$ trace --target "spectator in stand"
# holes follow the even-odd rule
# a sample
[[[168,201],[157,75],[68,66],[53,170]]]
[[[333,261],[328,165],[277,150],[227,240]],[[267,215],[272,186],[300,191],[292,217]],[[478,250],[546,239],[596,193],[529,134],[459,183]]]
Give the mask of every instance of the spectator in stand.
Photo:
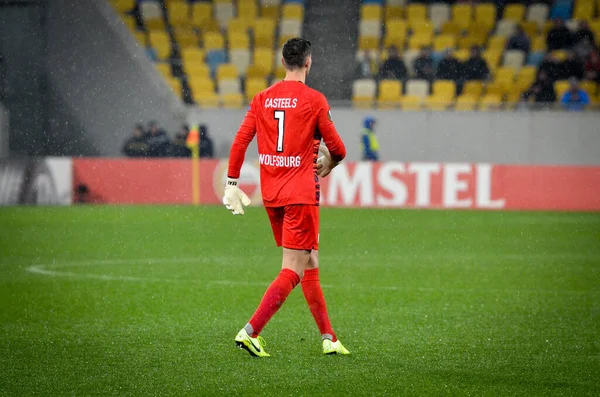
[[[573,77],[578,80],[582,80],[585,74],[585,70],[584,63],[578,58],[574,52],[570,52],[566,60],[561,63],[560,68],[560,79],[565,80],[569,79]]]
[[[481,55],[480,48],[474,45],[471,49],[471,54],[469,58],[464,62],[463,67],[463,76],[466,81],[475,80],[487,80],[489,73],[489,69],[488,65],[486,61]]]
[[[435,76],[435,72],[433,64],[433,60],[431,54],[431,49],[425,46],[420,52],[419,56],[414,59],[413,63],[413,67],[415,71],[415,77],[418,79],[422,79],[431,82]]]
[[[516,29],[513,35],[509,39],[506,45],[506,50],[518,50],[522,51],[527,54],[530,49],[530,40],[524,31],[521,26],[517,25]]]
[[[594,81],[598,84],[600,84],[600,53],[598,49],[594,49],[590,54],[587,61],[585,65],[585,79]]]
[[[356,75],[358,79],[362,79],[366,78],[371,79],[375,74],[375,68],[373,56],[371,52],[367,51],[358,61],[356,68]]]
[[[189,127],[186,125],[182,125],[180,131],[176,133],[175,138],[172,143],[170,149],[170,156],[175,157],[190,157],[191,153],[190,149],[186,146],[186,142],[189,131]]]
[[[133,131],[132,135],[125,143],[122,150],[123,154],[129,157],[143,157],[148,155],[149,147],[147,143],[147,134],[144,130],[142,124],[136,124]]]
[[[540,65],[538,71],[538,75],[542,72],[546,73],[549,80],[553,82],[559,79],[561,73],[560,68],[560,64],[556,60],[552,54],[548,52],[544,56],[543,60]]]
[[[388,57],[386,61],[381,64],[380,68],[379,78],[383,79],[389,79],[404,80],[408,74],[406,66],[403,60],[399,56],[396,47],[392,46],[388,50]]]
[[[548,51],[551,51],[563,49],[568,49],[572,47],[573,43],[572,39],[572,35],[568,28],[565,25],[562,19],[558,18],[554,20],[553,27],[548,31],[547,36],[547,47]]]
[[[169,148],[170,144],[169,139],[165,131],[159,128],[155,120],[149,123],[149,129],[150,135],[147,140],[147,144],[149,145],[148,155],[152,157],[166,157],[169,152]]]
[[[591,45],[591,46],[595,46],[595,38],[594,34],[589,27],[587,21],[583,20],[579,23],[578,29],[572,35],[573,44],[576,45],[583,41],[587,40]]]
[[[452,54],[451,50],[446,50],[443,58],[440,62],[436,74],[436,79],[447,80],[452,80],[458,85],[460,81],[462,74],[462,65],[460,61],[456,58]]]
[[[201,158],[213,158],[214,156],[213,142],[211,137],[209,136],[208,129],[206,125],[200,125],[200,147],[199,149]]]
[[[538,75],[537,79],[527,91],[523,95],[523,99],[526,101],[532,98],[538,104],[547,104],[556,102],[557,98],[553,83],[548,77],[547,72],[541,71]]]
[[[573,111],[583,111],[590,101],[587,93],[579,87],[578,81],[573,78],[570,81],[570,86],[569,91],[565,92],[561,100],[562,105],[566,110]]]

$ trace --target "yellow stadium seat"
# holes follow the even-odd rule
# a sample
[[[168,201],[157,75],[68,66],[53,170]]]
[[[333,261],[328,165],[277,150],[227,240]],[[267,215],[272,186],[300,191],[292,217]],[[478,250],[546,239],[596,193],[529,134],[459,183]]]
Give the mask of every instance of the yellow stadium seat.
[[[397,6],[387,5],[385,9],[385,21],[395,20],[403,18],[403,7],[401,6]]]
[[[541,35],[539,35],[534,37],[531,43],[531,51],[534,52],[539,52],[546,51],[546,37]]]
[[[406,21],[402,20],[395,20],[391,21],[388,21],[385,26],[386,30],[384,40],[384,47],[388,47],[393,45],[399,48],[403,48],[406,40],[408,27]]]
[[[251,22],[255,20],[258,15],[258,10],[255,2],[239,2],[237,10],[237,15],[239,19],[247,20]]]
[[[229,36],[233,33],[246,33],[248,30],[250,26],[250,20],[243,18],[231,18],[227,23],[227,32]]]
[[[261,8],[261,17],[275,20],[279,18],[280,14],[280,10],[278,5],[262,5]]]
[[[304,20],[304,9],[301,4],[291,3],[287,3],[283,5],[282,14],[282,19],[287,19]]]
[[[220,64],[217,68],[216,77],[219,82],[219,80],[230,79],[237,79],[239,74],[237,68],[232,64]]]
[[[495,5],[491,3],[483,3],[475,6],[475,21],[479,24],[488,27],[489,31],[495,25],[496,21],[496,14],[497,10]]]
[[[567,59],[569,53],[565,50],[554,50],[556,51],[552,51],[552,54],[556,60],[561,62]]]
[[[279,59],[274,60],[273,50],[270,48],[256,48],[254,51],[253,60],[253,64],[258,67],[262,69],[264,73],[263,76],[267,76],[273,71],[274,61],[279,65],[281,60]]]
[[[597,86],[595,82],[593,81],[587,80],[583,80],[585,81],[581,81],[579,85],[580,85],[581,89],[582,89],[587,92],[590,97],[594,97],[596,96]]]
[[[134,8],[135,4],[135,0],[111,0],[111,3],[114,8],[120,13],[124,13],[130,11]]]
[[[215,85],[214,81],[210,78],[204,79],[206,78],[197,78],[193,75],[188,77],[188,82],[194,96],[200,93],[214,93],[215,89]]]
[[[589,1],[582,1],[580,0],[575,2],[572,18],[579,20],[590,20],[594,18],[595,12],[595,7],[593,2],[588,0]]]
[[[286,74],[286,72],[284,68],[277,68],[275,71],[275,79],[276,81],[280,81],[284,79]]]
[[[479,99],[481,96],[483,92],[483,82],[481,81],[467,81],[463,87],[462,96],[467,95],[474,98]]]
[[[172,77],[171,68],[170,64],[161,62],[154,63],[156,68],[162,76],[167,77]]]
[[[382,21],[382,11],[383,11],[381,6],[377,4],[366,4],[361,6],[360,13],[360,20],[371,20]]]
[[[463,94],[457,98],[454,109],[458,111],[474,111],[478,100],[478,97],[474,97],[470,95],[466,94],[468,95]]]
[[[174,32],[175,39],[181,49],[192,47],[197,47],[199,43],[199,39],[194,30],[187,28],[176,28]]]
[[[474,21],[469,24],[467,28],[467,30],[468,34],[472,35],[483,36],[484,38],[484,42],[488,40],[487,39],[490,34],[491,28],[485,25],[480,24],[479,22]]]
[[[470,49],[474,46],[478,45],[479,40],[476,36],[466,35],[468,36],[463,36],[459,37],[457,44],[459,49],[464,50],[468,50]]]
[[[173,27],[186,27],[190,26],[191,22],[191,10],[189,4],[185,1],[177,1],[175,2],[168,2],[167,6],[169,21]]]
[[[197,27],[195,25],[194,27],[200,30],[202,34],[211,33],[219,33],[221,32],[221,28],[218,21],[213,19],[209,19],[202,22],[201,26]]]
[[[402,85],[400,81],[394,80],[382,80],[379,84],[379,93],[378,97],[377,102],[379,108],[392,108],[396,107],[400,104],[400,100],[402,92]]]
[[[515,89],[511,90],[506,96],[505,103],[505,107],[508,109],[514,109],[518,103],[522,101],[523,100],[522,95],[524,91],[520,90],[520,87],[515,87]]]
[[[141,46],[146,47],[147,45],[147,37],[145,32],[138,31],[140,32],[134,32],[134,36],[136,39],[136,40]]]
[[[488,64],[489,68],[495,68],[498,66],[502,56],[502,51],[504,50],[498,50],[488,49],[482,53],[482,57],[485,59]]]
[[[536,79],[537,71],[535,66],[528,65],[521,68],[516,78],[518,87],[530,87]]]
[[[460,49],[455,51],[454,52],[454,57],[458,59],[459,61],[464,62],[470,57],[470,53],[469,49]]]
[[[246,98],[249,103],[255,95],[267,88],[267,84],[265,78],[253,78],[246,80],[245,89]]]
[[[556,81],[554,84],[555,91],[557,95],[557,97],[560,101],[565,92],[569,90],[569,82],[566,80],[559,80],[561,81]]]
[[[260,18],[255,21],[254,30],[254,45],[257,47],[272,47],[274,43],[275,31],[276,23],[275,25],[275,20],[268,18]]]
[[[481,99],[479,109],[483,111],[493,110],[497,110],[501,108],[501,105],[502,101],[501,96],[491,94],[487,94]]]
[[[487,47],[489,50],[502,51],[505,49],[507,38],[502,36],[493,36],[489,39],[488,43],[488,47]]]
[[[212,92],[199,92],[197,93],[192,90],[193,96],[194,101],[201,107],[210,108],[215,108],[219,107],[220,102],[219,97],[216,93]]]
[[[452,8],[452,21],[456,24],[462,29],[466,29],[472,19],[473,9],[470,4],[455,4]]]
[[[434,32],[434,26],[427,20],[419,20],[417,19],[410,22],[409,21],[409,25],[413,33],[414,34],[418,34],[429,35],[433,36]]]
[[[221,102],[223,107],[229,109],[238,109],[242,108],[244,102],[244,98],[242,94],[240,93],[228,93],[230,94],[225,94],[221,96]]]
[[[445,111],[451,106],[453,99],[449,97],[445,96],[435,95],[427,97],[424,101],[424,108],[431,111]]]
[[[205,60],[205,54],[204,50],[202,50],[196,47],[187,47],[189,48],[184,48],[181,52],[182,59],[185,64],[204,64]]]
[[[432,45],[432,41],[433,35],[413,34],[409,39],[408,45],[409,49],[414,50],[418,50]]]
[[[406,14],[408,22],[415,20],[427,20],[427,8],[424,4],[412,3],[406,7]]]
[[[447,34],[455,36],[459,36],[461,34],[462,28],[455,22],[451,21],[447,21],[442,24],[442,27],[440,33],[443,34]]]
[[[496,95],[502,97],[505,93],[503,84],[496,82],[490,82],[485,85],[485,95]]]
[[[538,32],[539,28],[536,22],[530,21],[523,21],[519,24],[523,30],[527,35],[530,39],[536,36]]]
[[[192,24],[195,26],[200,27],[208,20],[213,20],[213,12],[212,3],[202,2],[193,2],[192,5]]]
[[[514,81],[516,73],[515,68],[511,67],[499,67],[496,71],[494,77],[494,81],[504,84],[512,83]]]
[[[219,50],[224,48],[225,42],[223,35],[219,33],[213,32],[208,32],[203,35],[203,39],[204,49],[207,51],[215,50]]]
[[[139,7],[144,25],[147,30],[165,30],[165,25],[161,9],[159,4],[154,2],[142,2]]]
[[[379,48],[379,38],[377,37],[373,37],[363,36],[359,38],[359,49],[362,50],[375,50]]]
[[[262,79],[268,77],[270,73],[265,72],[263,68],[261,66],[252,64],[253,65],[249,65],[248,69],[246,71],[246,78],[249,79]]]
[[[412,95],[406,95],[401,98],[401,104],[402,110],[407,111],[418,111],[422,109],[423,99],[424,101],[423,97],[416,96]]]
[[[433,47],[434,51],[442,51],[446,49],[452,49],[456,47],[456,40],[454,36],[448,35],[440,35],[435,37],[433,43]]]
[[[167,82],[172,91],[179,97],[182,95],[181,82],[178,78],[174,77],[167,77]]]
[[[250,45],[250,40],[248,34],[244,32],[245,33],[233,33],[229,35],[228,40],[230,50],[241,49],[249,49]]]
[[[210,68],[205,64],[185,64],[184,66],[187,75],[189,79],[194,80],[206,80],[210,79]]]
[[[446,97],[453,98],[456,94],[456,85],[454,81],[448,80],[435,80],[432,85],[432,95],[438,97]]]
[[[171,53],[171,44],[170,39],[168,35],[165,31],[150,31],[148,36],[152,47],[156,52],[157,57],[160,59],[165,59],[170,57]]]
[[[507,4],[504,8],[503,15],[503,19],[512,20],[516,22],[523,20],[525,13],[525,9],[524,5],[520,4]]]

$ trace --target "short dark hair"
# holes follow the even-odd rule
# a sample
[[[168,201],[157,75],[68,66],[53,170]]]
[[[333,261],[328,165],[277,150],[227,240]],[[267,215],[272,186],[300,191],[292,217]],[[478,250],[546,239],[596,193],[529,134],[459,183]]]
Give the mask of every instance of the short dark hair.
[[[311,54],[311,44],[309,41],[302,38],[297,37],[288,40],[283,47],[282,53],[285,64],[287,68],[291,70],[296,69],[303,68],[305,65],[307,57]]]

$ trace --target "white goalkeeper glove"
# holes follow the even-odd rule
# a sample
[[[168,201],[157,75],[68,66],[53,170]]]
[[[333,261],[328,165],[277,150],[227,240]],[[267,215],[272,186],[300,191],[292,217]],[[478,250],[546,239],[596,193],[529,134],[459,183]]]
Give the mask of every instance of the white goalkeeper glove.
[[[249,198],[238,186],[238,179],[227,178],[226,186],[224,192],[223,203],[226,207],[229,210],[235,215],[244,215],[244,211],[243,207],[251,204],[251,200]]]
[[[330,153],[326,146],[322,145],[319,148],[319,152],[323,153],[323,156],[318,158],[317,163],[317,172],[318,176],[323,177],[328,176],[331,172],[340,162],[334,162],[331,157]]]

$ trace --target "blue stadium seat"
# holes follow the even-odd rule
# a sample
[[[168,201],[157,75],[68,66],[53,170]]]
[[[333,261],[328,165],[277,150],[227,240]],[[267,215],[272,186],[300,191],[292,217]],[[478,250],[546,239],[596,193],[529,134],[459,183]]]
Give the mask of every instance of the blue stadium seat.
[[[572,0],[558,0],[553,6],[550,13],[550,18],[553,19],[560,18],[564,20],[570,19],[572,14],[573,2]]]
[[[216,70],[219,65],[227,62],[227,56],[225,50],[214,50],[206,53],[206,62],[210,69],[212,77],[216,74]]]
[[[362,0],[361,3],[364,4],[379,4],[383,6],[384,2],[383,0]]]
[[[303,4],[304,6],[305,1],[303,0],[285,0],[284,3],[292,3]]]
[[[528,55],[527,63],[528,65],[532,65],[538,67],[541,63],[545,54],[545,52],[533,52]]]

